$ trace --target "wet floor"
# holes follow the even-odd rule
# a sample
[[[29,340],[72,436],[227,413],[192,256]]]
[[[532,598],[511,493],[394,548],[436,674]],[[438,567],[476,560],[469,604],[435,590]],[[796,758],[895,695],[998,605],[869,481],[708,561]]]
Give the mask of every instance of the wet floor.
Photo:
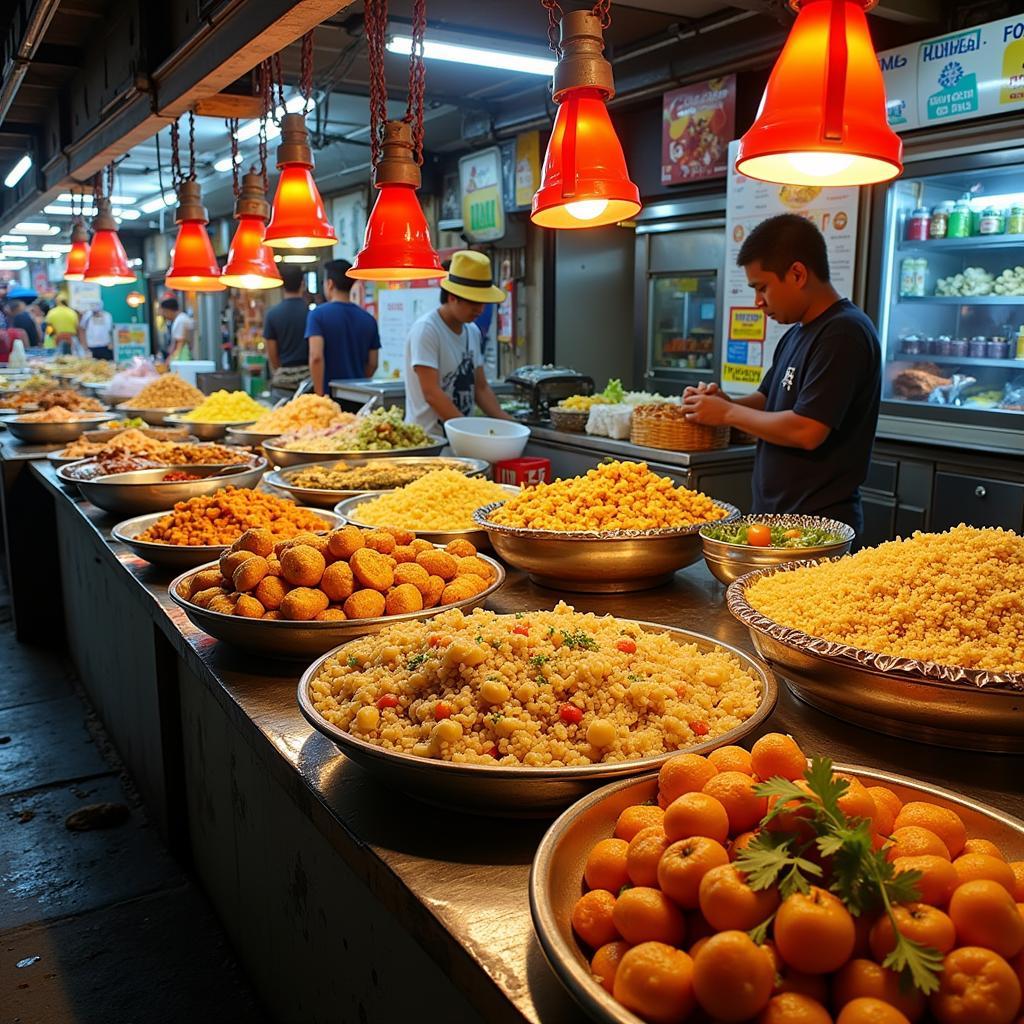
[[[167,851],[75,680],[72,668],[59,655],[18,644],[14,639],[4,594],[0,593],[0,1024],[236,1024],[268,1023],[197,883]]]

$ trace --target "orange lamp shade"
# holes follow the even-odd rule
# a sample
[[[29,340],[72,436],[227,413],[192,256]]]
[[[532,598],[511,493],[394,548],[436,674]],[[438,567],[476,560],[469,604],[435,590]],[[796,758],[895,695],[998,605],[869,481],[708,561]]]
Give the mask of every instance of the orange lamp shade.
[[[630,180],[622,147],[609,117],[604,94],[596,88],[581,87],[568,90],[559,105],[544,161],[540,186],[533,198],[531,221],[541,227],[563,229],[578,229],[616,223],[635,215],[641,207],[638,187]]]
[[[181,222],[172,257],[171,265],[164,281],[167,287],[184,291],[209,292],[224,290],[226,286],[220,279],[220,268],[215,258],[210,240],[203,220],[186,220]]]
[[[439,259],[430,241],[428,226],[413,185],[398,183],[378,183],[379,195],[367,222],[363,245],[348,273],[350,278],[368,280],[411,280],[435,278],[445,275]]]
[[[222,283],[230,287],[253,290],[277,287],[283,283],[275,264],[272,251],[264,242],[265,223],[261,217],[243,215],[238,218],[238,225],[229,250],[228,259],[220,278]]]
[[[267,226],[265,238],[266,244],[276,249],[300,249],[331,246],[337,243],[337,236],[327,217],[322,199],[312,176],[310,167],[302,164],[285,164],[282,168],[273,201],[271,220]]]
[[[96,282],[102,286],[135,283],[136,275],[129,267],[125,251],[116,230],[102,229],[95,229],[89,249],[88,263],[83,274],[83,280]]]
[[[902,142],[887,123],[883,78],[869,34],[865,10],[870,0],[801,0],[792,30],[769,78],[755,122],[740,141],[735,169],[748,177],[771,182],[800,185],[862,185],[889,180],[902,172]]]
[[[65,280],[83,280],[89,259],[90,247],[88,241],[73,241],[71,249],[68,254],[67,262],[63,276]]]

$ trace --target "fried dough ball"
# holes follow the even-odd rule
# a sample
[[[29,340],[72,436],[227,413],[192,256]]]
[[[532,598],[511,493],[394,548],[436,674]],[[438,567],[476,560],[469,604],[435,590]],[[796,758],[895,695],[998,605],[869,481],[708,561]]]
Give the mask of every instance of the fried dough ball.
[[[266,610],[259,600],[247,594],[240,595],[233,611],[233,615],[251,618],[262,618]]]
[[[224,614],[232,614],[234,610],[236,601],[227,595],[222,594],[215,597],[206,605],[207,610]]]
[[[222,581],[222,576],[219,569],[208,569],[200,572],[191,577],[189,583],[188,595],[190,599],[202,591],[212,588],[219,587]]]
[[[254,592],[254,596],[267,610],[275,610],[279,608],[289,589],[279,576],[266,575],[259,583]]]
[[[356,579],[362,586],[383,592],[388,590],[394,584],[394,572],[392,567],[383,555],[372,549],[364,547],[358,550],[351,556],[349,563]],[[367,617],[349,615],[349,617]]]
[[[321,591],[307,587],[296,587],[288,592],[284,597],[278,610],[282,619],[301,621],[309,621],[322,611],[327,609],[329,601],[326,595]]]
[[[256,555],[252,555],[243,562],[235,571],[232,577],[233,586],[238,591],[245,592],[253,590],[267,574],[268,565],[266,558]]]
[[[391,553],[391,555],[397,563],[402,564],[415,562],[417,552],[408,544],[406,545],[397,545]]]
[[[348,619],[374,618],[382,616],[385,612],[386,602],[384,595],[377,590],[369,589],[363,589],[355,592],[344,602],[343,611]]]
[[[378,527],[378,529],[390,534],[394,538],[396,545],[407,546],[415,539],[415,533],[409,530],[393,527]]]
[[[345,621],[347,617],[342,609],[338,608],[329,608],[315,615],[314,621]]]
[[[410,541],[409,546],[418,554],[424,551],[434,550],[433,544],[421,538],[417,538]]]
[[[477,555],[477,550],[474,545],[465,539],[457,539],[449,542],[443,550],[457,558],[470,557]]]
[[[349,525],[334,531],[328,535],[328,550],[335,558],[348,560],[357,551],[365,546],[364,535],[357,527]]]
[[[224,590],[219,586],[207,588],[190,596],[189,600],[195,605],[202,608],[208,608],[212,600],[215,598],[226,596]]]
[[[232,551],[247,551],[266,559],[274,550],[274,535],[267,528],[253,528],[244,532],[232,546]]]
[[[281,615],[279,610],[275,610],[267,611],[263,617],[263,621],[270,620],[277,620],[281,619]]]
[[[327,566],[320,581],[319,586],[332,602],[343,602],[352,594],[355,588],[354,574],[348,563],[339,560]]]
[[[271,557],[267,559],[268,568],[267,575],[277,577],[281,576],[281,565],[279,559],[275,557]]]
[[[422,566],[432,575],[439,576],[446,581],[454,579],[457,573],[457,561],[455,557],[443,551],[432,548],[418,553],[416,563]]]
[[[319,550],[306,544],[299,544],[284,551],[281,556],[282,575],[290,584],[301,587],[314,587],[320,582],[326,567],[326,560]]]
[[[475,555],[457,558],[457,576],[470,575],[475,575],[486,581],[490,581],[494,574],[491,566],[479,557]]]
[[[430,575],[424,567],[414,562],[399,564],[394,571],[394,578],[396,585],[411,584],[417,587],[422,594],[427,594],[430,588],[429,581]]]
[[[440,604],[445,605],[471,598],[485,590],[488,582],[479,577],[469,574],[458,577],[446,585],[441,595]]]
[[[428,577],[428,588],[424,593],[424,608],[429,608],[434,607],[440,602],[442,594],[446,585],[445,580],[438,576],[432,575]]]
[[[417,587],[410,583],[405,583],[397,586],[387,593],[385,605],[386,614],[395,615],[423,610],[423,595]]]
[[[377,551],[382,554],[387,555],[391,554],[394,550],[396,546],[396,541],[393,535],[388,531],[381,529],[376,529],[364,533],[364,542],[365,546]]]
[[[218,563],[220,571],[226,581],[231,581],[236,569],[247,560],[252,557],[252,553],[248,551],[233,551],[228,550],[222,555]]]

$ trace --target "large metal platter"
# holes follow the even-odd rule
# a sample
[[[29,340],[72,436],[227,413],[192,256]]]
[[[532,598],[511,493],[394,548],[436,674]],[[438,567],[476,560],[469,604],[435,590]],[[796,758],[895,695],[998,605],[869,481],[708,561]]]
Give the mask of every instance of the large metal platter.
[[[178,413],[188,411],[190,407],[181,407],[157,409],[146,409],[133,407],[126,403],[114,407],[118,418],[132,418],[137,417],[142,419],[147,423],[153,426],[160,426],[165,424],[168,417]]]
[[[319,452],[289,450],[269,442],[263,444],[263,448],[269,460],[279,468],[305,463],[343,460],[357,460],[361,461],[369,459],[415,457],[438,455],[447,444],[444,438],[432,438],[432,444],[415,448],[374,451]]]
[[[28,422],[20,421],[16,418],[7,418],[4,422],[7,428],[13,436],[26,443],[33,444],[50,444],[67,443],[76,439],[86,430],[92,428],[114,417],[109,412],[84,415],[82,419],[64,422]]]
[[[529,881],[530,908],[535,930],[546,958],[565,987],[592,1019],[603,1024],[643,1024],[642,1020],[615,1000],[593,977],[586,958],[573,933],[571,923],[572,908],[582,894],[584,865],[591,850],[598,841],[612,836],[619,813],[628,806],[643,803],[657,796],[656,774],[607,786],[580,800],[553,823],[545,835],[534,858]],[[924,800],[952,809],[963,819],[969,837],[988,839],[998,844],[1009,861],[1024,858],[1024,824],[1012,816],[949,791],[888,772],[854,765],[835,765],[836,769],[859,779],[868,786],[880,785],[892,788],[903,801]]]
[[[478,527],[461,530],[431,531],[418,529],[414,531],[418,537],[439,545],[445,545],[455,540],[466,540],[479,550],[491,550],[490,538],[487,531]],[[346,523],[366,529],[375,529],[374,525],[364,522],[358,514],[359,507],[364,503],[391,492],[387,491],[368,491],[339,502],[334,507],[334,511],[345,519]],[[509,485],[498,485],[511,495],[519,493],[520,487]],[[402,528],[404,524],[398,523],[381,524]]]
[[[146,427],[139,428],[125,427],[92,430],[84,432],[82,436],[85,440],[95,442],[106,442],[128,430],[137,429],[144,435],[153,439],[178,443],[192,443],[196,440],[183,428]]]
[[[238,426],[229,426],[226,431],[229,442],[242,445],[257,446],[281,435],[281,431],[271,432],[263,432],[248,430]]]
[[[491,522],[489,517],[503,503],[495,503],[475,511],[474,521],[487,531],[494,550],[504,561],[528,573],[533,582],[556,589],[584,592],[628,592],[652,588],[669,581],[675,572],[698,561],[701,556],[700,524],[674,529],[601,533],[591,532],[560,532],[508,527]],[[726,502],[716,501],[717,506],[726,510],[727,515],[716,522],[727,523],[739,518],[739,510]]]
[[[708,531],[720,524],[707,524],[701,528],[700,535],[705,561],[712,574],[721,582],[728,585],[746,573],[762,568],[784,564],[795,560],[814,561],[848,554],[856,534],[850,526],[837,520],[814,516],[790,514],[745,515],[729,525],[744,525],[757,523],[789,529],[798,528],[822,528],[843,539],[835,543],[805,548],[760,547],[716,540],[708,536]]]
[[[267,474],[265,483],[288,492],[298,501],[323,507],[332,507],[339,501],[362,494],[367,494],[365,490],[339,490],[299,487],[289,482],[289,478],[300,469],[329,468],[339,460],[305,464],[296,469],[276,470]],[[459,468],[468,476],[482,476],[490,468],[490,463],[483,460],[471,459],[453,456],[435,456],[424,458],[407,457],[393,460],[375,459],[356,459],[346,460],[348,468],[369,465],[386,468],[391,461],[400,466],[425,467],[432,469]]]
[[[195,567],[219,558],[230,545],[205,545],[201,546],[175,545],[139,540],[139,536],[169,512],[165,511],[136,517],[123,521],[111,529],[111,537],[132,549],[139,557],[153,564],[182,569]],[[340,517],[321,509],[305,508],[304,510],[316,515],[324,521],[324,530],[332,530],[343,525]]]
[[[228,422],[208,422],[194,421],[183,419],[181,414],[166,416],[164,423],[176,427],[183,427],[200,440],[209,441],[215,441],[224,437],[230,428],[241,428],[248,424],[255,422],[255,418],[240,421]]]
[[[730,612],[747,627],[757,652],[776,668],[794,694],[813,706],[846,721],[890,735],[961,749],[1001,752],[1024,751],[1024,673],[994,673],[883,655],[828,641],[779,624],[756,611],[746,600],[745,591],[758,578],[799,568],[805,563],[798,562],[747,574],[729,587],[726,598]]]
[[[636,760],[578,766],[544,768],[476,765],[422,758],[385,749],[358,738],[326,721],[315,709],[308,693],[310,683],[330,652],[307,669],[298,686],[299,709],[310,724],[334,742],[345,755],[395,788],[428,803],[463,812],[506,817],[549,817],[602,783],[652,770],[679,751],[673,751]],[[755,731],[774,709],[778,694],[776,681],[767,666],[742,651],[705,635],[643,621],[623,619],[652,632],[669,634],[680,643],[694,644],[703,651],[728,651],[760,681],[761,695],[757,711],[742,725],[710,740],[683,749],[688,752],[706,753],[718,747],[736,743]]]
[[[191,604],[180,591],[182,584],[195,572],[218,567],[213,562],[181,574],[168,586],[169,595],[196,627],[217,639],[251,652],[278,658],[304,660],[322,655],[353,639],[378,632],[389,625],[405,621],[426,619],[455,607],[467,611],[483,605],[488,597],[504,583],[506,572],[496,561],[488,560],[496,574],[496,579],[485,591],[471,598],[444,607],[385,617],[326,622],[278,620],[266,621],[210,611]]]

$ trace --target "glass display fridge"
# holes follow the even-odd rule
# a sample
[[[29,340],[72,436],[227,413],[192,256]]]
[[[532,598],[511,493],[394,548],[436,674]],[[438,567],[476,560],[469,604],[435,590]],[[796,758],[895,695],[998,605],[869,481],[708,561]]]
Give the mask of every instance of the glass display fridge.
[[[891,185],[874,190],[874,225],[881,225],[881,254],[871,265],[883,359],[883,418],[902,421],[907,436],[1021,450],[1024,406],[1024,149],[915,162]]]

